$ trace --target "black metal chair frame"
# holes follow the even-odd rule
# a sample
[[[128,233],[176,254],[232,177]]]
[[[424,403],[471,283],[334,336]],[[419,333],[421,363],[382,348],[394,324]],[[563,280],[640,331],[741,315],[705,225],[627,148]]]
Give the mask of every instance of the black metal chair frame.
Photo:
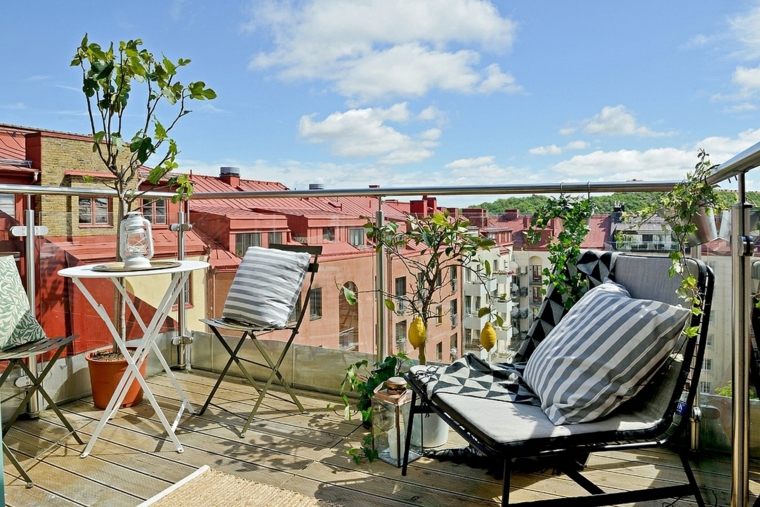
[[[306,286],[306,292],[300,311],[294,323],[288,325],[283,329],[292,331],[276,361],[272,359],[258,338],[257,334],[278,330],[274,328],[253,327],[249,324],[221,318],[200,320],[208,325],[218,340],[229,354],[229,358],[207,399],[197,415],[202,415],[207,409],[233,362],[237,365],[248,382],[259,392],[259,396],[242,429],[240,437],[243,438],[276,376],[301,413],[307,413],[295,394],[279,370],[295,338],[298,334],[302,322],[309,309],[309,304],[313,282],[319,267],[318,258],[322,251],[322,246],[288,245],[276,244],[268,247],[295,252],[305,252],[311,254],[313,259],[308,266],[309,280]],[[239,352],[245,342],[246,338],[250,338],[267,364],[240,357]],[[244,362],[271,370],[264,387],[260,388],[258,384],[244,366]],[[221,333],[219,329],[238,331],[243,333],[233,349]]]
[[[67,429],[74,437],[79,444],[85,444],[65,417],[49,394],[44,389],[43,382],[46,377],[69,343],[73,341],[78,335],[71,336],[33,342],[0,352],[0,361],[9,360],[8,364],[0,379],[0,389],[17,365],[25,373],[29,380],[29,386],[15,411],[2,430],[3,441],[2,445],[4,454],[14,466],[26,483],[26,488],[32,488],[33,482],[6,444],[4,438],[14,423],[25,410],[28,403],[37,392],[39,392]],[[29,358],[55,350],[54,354],[40,374],[36,375],[28,366],[25,361]],[[2,404],[21,395],[20,391],[2,400]]]
[[[585,496],[524,502],[515,505],[580,507],[610,505],[686,496],[694,496],[699,507],[706,507],[689,462],[689,451],[675,441],[689,423],[689,417],[683,416],[678,425],[674,425],[675,406],[689,381],[686,414],[690,414],[699,388],[699,376],[704,356],[714,283],[714,273],[701,262],[697,262],[698,272],[698,286],[702,297],[703,311],[702,316],[692,316],[691,326],[699,326],[698,339],[687,339],[683,345],[683,359],[666,414],[655,428],[624,432],[591,433],[582,438],[574,437],[572,441],[560,438],[549,441],[533,442],[529,440],[517,445],[489,446],[449,415],[431,399],[427,395],[424,386],[417,385],[407,373],[407,382],[413,390],[410,418],[419,413],[434,413],[438,415],[473,447],[485,456],[503,460],[503,481],[502,506],[510,505],[509,500],[512,458],[551,456],[558,460],[558,468],[591,495]],[[682,484],[640,490],[607,493],[579,472],[576,457],[585,453],[661,447],[671,443],[678,454],[688,481]],[[406,476],[412,431],[411,423],[407,430],[403,461],[402,474]]]

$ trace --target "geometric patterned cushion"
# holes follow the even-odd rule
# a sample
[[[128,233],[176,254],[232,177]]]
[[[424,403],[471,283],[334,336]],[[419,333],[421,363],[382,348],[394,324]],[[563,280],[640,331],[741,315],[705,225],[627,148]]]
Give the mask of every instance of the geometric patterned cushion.
[[[522,363],[527,361],[535,349],[540,343],[560,321],[568,311],[564,306],[566,297],[557,290],[551,284],[546,288],[546,293],[538,312],[526,336],[513,360],[514,363]],[[565,275],[569,278],[579,272],[587,285],[587,290],[602,284],[607,277],[614,279],[615,263],[618,253],[606,251],[584,250],[581,254],[576,265],[568,265],[565,269]]]
[[[0,261],[0,351],[47,338],[37,320],[32,316],[27,295],[23,288],[14,258],[10,256],[1,256]]]
[[[525,381],[540,398],[542,409],[555,425],[589,422],[607,415],[639,392],[663,365],[673,349],[691,313],[689,309],[656,301],[631,298],[627,290],[620,285],[608,280],[601,285],[587,292],[573,307],[534,351],[525,368]]]
[[[272,248],[250,247],[246,252],[235,276],[223,309],[222,318],[250,324],[255,327],[281,329],[287,325],[288,319],[296,305],[310,260],[311,254],[304,252],[293,252]]]

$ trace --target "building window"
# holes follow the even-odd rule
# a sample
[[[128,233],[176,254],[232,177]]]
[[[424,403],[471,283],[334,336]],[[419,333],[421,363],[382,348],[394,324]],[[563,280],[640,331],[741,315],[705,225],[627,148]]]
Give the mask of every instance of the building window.
[[[269,232],[268,235],[268,245],[270,246],[274,244],[282,244],[282,232]]]
[[[711,333],[710,332],[707,336],[707,346],[709,347],[713,347],[714,343],[714,335]]]
[[[452,300],[450,303],[450,310],[451,326],[454,327],[456,326],[458,322],[457,317],[457,300]]]
[[[399,277],[395,279],[395,293],[397,301],[396,304],[396,309],[399,313],[405,311],[406,307],[405,295],[406,293],[406,277]]]
[[[314,320],[322,318],[322,288],[312,288],[310,292],[311,293],[310,298],[309,307],[310,305],[310,320]]]
[[[436,324],[439,325],[443,323],[443,314],[442,305],[437,305],[436,308]]]
[[[108,198],[79,197],[79,226],[107,226],[111,225],[111,200]]]
[[[711,387],[711,382],[705,381],[700,381],[700,393],[706,394],[710,394],[712,390]]]
[[[407,339],[407,321],[403,320],[395,324],[395,337],[397,346],[399,352],[405,352]]]
[[[543,298],[543,293],[542,295],[543,290],[541,286],[534,286],[536,287],[532,287],[532,302],[535,304],[539,304],[542,302]]]
[[[15,218],[15,195],[11,194],[0,194],[0,212],[5,214],[12,218]]]
[[[481,307],[481,296],[476,296],[475,299],[474,307],[473,312],[476,317]]]
[[[235,235],[235,254],[239,257],[243,257],[249,247],[257,246],[260,247],[261,245],[261,233],[241,233]]]
[[[166,199],[142,199],[141,210],[143,217],[148,220],[151,224],[158,225],[163,225],[167,224],[167,203]]]
[[[436,360],[440,362],[443,360],[443,346],[442,342],[440,342],[436,344],[436,349],[435,347],[436,353]]]
[[[450,350],[452,357],[453,357],[457,356],[458,352],[458,335],[455,333],[450,336]]]
[[[454,292],[457,290],[458,283],[457,268],[456,266],[450,266],[450,275],[451,291]]]
[[[703,371],[712,371],[712,359],[705,358],[703,361]]]
[[[288,323],[291,324],[296,322],[301,312],[301,303],[300,294],[297,300],[296,299],[296,304],[288,318]]]
[[[542,266],[540,265],[533,265],[532,267],[531,265],[532,271],[532,280],[535,282],[541,282],[542,280]]]
[[[473,312],[472,311],[472,297],[470,296],[465,296],[464,301],[464,310],[465,316],[471,316]]]
[[[355,246],[361,246],[365,244],[365,234],[363,228],[350,228],[349,231],[349,244]]]
[[[335,227],[323,227],[322,230],[323,241],[326,242],[334,242],[335,240]]]
[[[473,273],[472,274],[472,269],[468,268],[465,268],[465,281],[467,282],[471,282]]]

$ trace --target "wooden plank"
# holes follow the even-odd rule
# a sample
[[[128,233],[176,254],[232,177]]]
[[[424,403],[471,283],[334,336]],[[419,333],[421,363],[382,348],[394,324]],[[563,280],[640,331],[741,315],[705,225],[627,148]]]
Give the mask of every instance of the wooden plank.
[[[33,488],[27,489],[24,482],[19,480],[11,474],[4,473],[5,487],[5,495],[6,507],[75,507],[83,505],[61,497],[54,493],[43,488],[36,484]]]

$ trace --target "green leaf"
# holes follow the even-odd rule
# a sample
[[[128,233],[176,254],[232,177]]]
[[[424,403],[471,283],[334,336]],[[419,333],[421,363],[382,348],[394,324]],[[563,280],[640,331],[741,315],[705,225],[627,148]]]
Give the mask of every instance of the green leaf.
[[[486,315],[491,313],[491,309],[488,307],[483,307],[478,310],[478,317],[481,318]]]
[[[344,286],[342,289],[345,299],[351,306],[355,305],[357,301],[356,293],[353,291]]]
[[[388,310],[395,313],[395,305],[393,301],[391,299],[387,298],[385,300],[385,305]]]

